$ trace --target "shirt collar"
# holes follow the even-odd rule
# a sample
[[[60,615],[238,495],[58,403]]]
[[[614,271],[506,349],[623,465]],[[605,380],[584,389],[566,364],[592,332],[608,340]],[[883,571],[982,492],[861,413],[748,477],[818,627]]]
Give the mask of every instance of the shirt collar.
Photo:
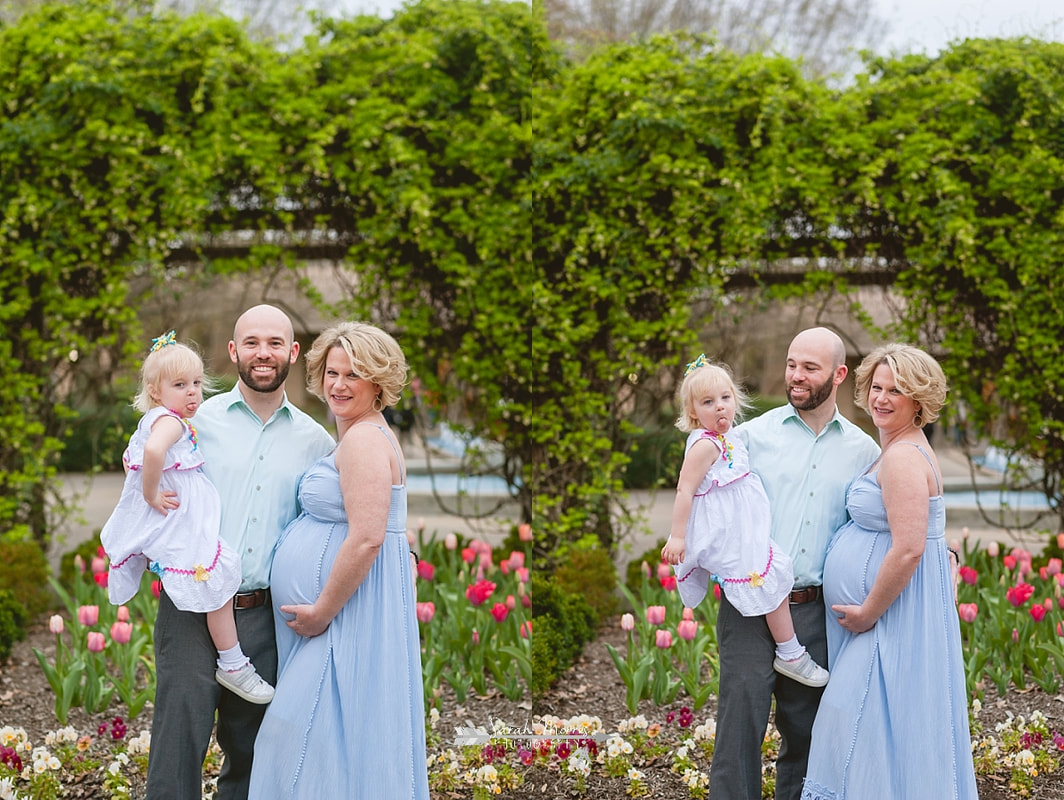
[[[803,426],[813,435],[813,431],[799,414],[792,404],[787,404],[787,410],[781,422],[785,424],[792,421]],[[836,405],[832,417],[822,431],[821,435],[831,427],[842,429],[843,425],[843,418]]]
[[[227,410],[231,410],[235,406],[239,406],[252,415],[258,417],[246,402],[241,392],[238,383],[225,395],[225,403]],[[289,417],[293,417],[293,406],[290,402],[285,391],[283,395],[282,403],[274,415],[282,411]]]

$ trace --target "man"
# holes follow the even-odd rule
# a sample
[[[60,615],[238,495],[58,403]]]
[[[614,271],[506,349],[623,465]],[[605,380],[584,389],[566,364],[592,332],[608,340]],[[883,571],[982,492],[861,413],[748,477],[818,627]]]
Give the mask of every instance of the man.
[[[822,327],[799,332],[788,349],[785,377],[788,405],[774,409],[736,428],[749,450],[751,467],[761,478],[770,502],[773,540],[794,559],[794,584],[789,604],[797,636],[817,663],[828,664],[825,608],[820,588],[827,544],[835,531],[846,521],[845,492],[850,481],[876,458],[880,449],[873,439],[837,412],[836,394],[847,373],[844,344],[835,333]],[[716,744],[710,772],[710,796],[739,800],[761,797],[761,745],[767,726],[773,693],[776,699],[775,723],[782,740],[777,765],[776,800],[799,800],[807,762],[812,725],[823,689],[804,686],[773,671],[775,645],[763,617],[742,617],[722,595],[717,627],[720,658],[720,679]]]
[[[297,485],[305,469],[336,445],[321,425],[287,401],[284,382],[300,351],[289,318],[274,306],[258,305],[239,317],[227,349],[240,377],[232,391],[208,399],[193,419],[207,474],[217,488],[222,502],[221,535],[242,558],[242,584],[233,602],[241,646],[265,681],[276,682],[277,660],[273,612],[268,591],[273,547],[286,525],[297,516]],[[164,592],[155,625],[156,694],[146,796],[154,800],[189,800],[202,797],[202,766],[217,712],[217,740],[226,756],[217,786],[219,800],[247,800],[254,742],[266,706],[248,703],[216,684],[216,653],[203,615],[177,610]]]

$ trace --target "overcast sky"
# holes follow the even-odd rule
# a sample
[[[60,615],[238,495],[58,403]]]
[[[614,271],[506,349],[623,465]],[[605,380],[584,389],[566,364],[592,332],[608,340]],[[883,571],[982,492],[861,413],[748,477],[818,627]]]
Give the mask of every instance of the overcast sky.
[[[873,0],[877,13],[889,26],[880,45],[873,48],[886,54],[893,48],[901,52],[923,52],[932,56],[955,39],[1017,36],[1024,35],[1051,41],[1064,41],[1064,2],[1057,0]],[[341,5],[350,11],[387,16],[402,4],[402,0],[340,0]]]

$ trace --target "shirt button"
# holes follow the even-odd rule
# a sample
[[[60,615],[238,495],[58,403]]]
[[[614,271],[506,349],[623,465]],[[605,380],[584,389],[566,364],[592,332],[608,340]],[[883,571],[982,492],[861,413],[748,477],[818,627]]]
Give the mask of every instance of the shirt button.
[[[256,486],[256,491],[257,491],[261,490],[261,486]]]
[[[248,549],[247,547],[247,552],[250,553],[252,552],[252,548],[250,546]]]
[[[257,518],[255,517],[254,516],[251,520],[252,524],[253,523],[257,522]]]
[[[261,462],[264,458],[264,457],[265,456],[261,455],[258,457]]]

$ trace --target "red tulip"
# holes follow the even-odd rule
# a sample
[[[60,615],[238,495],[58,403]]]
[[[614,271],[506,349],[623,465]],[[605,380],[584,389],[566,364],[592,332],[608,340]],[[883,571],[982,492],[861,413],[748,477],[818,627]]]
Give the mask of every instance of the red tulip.
[[[155,599],[159,599],[161,595],[162,584],[160,580],[153,580],[151,584],[151,590],[153,595]]]
[[[109,572],[101,572],[93,575],[93,578],[96,584],[103,588],[107,588],[108,584]]]
[[[1006,568],[1010,570],[1016,568],[1017,561],[1015,557],[1011,555],[1007,555],[1003,557],[1003,563]]]
[[[496,602],[490,612],[495,619],[497,623],[503,622],[506,618],[509,612],[509,610],[505,604]]]
[[[429,601],[430,602],[420,602],[416,603],[416,617],[420,623],[428,623],[433,619],[435,612],[435,606],[433,602]]]
[[[970,566],[964,565],[959,568],[959,576],[961,580],[970,585],[974,585],[977,583],[978,575],[977,571]]]
[[[648,606],[646,610],[646,618],[648,623],[652,625],[659,625],[664,623],[666,612],[665,606],[661,605],[655,606]]]
[[[462,549],[461,554],[462,558],[466,563],[471,564],[476,560],[476,553],[471,547],[467,547]]]
[[[715,583],[713,589],[714,598],[719,601],[721,598],[721,589],[720,585]]]
[[[1021,607],[1030,599],[1034,592],[1034,587],[1026,583],[1021,583],[1013,587],[1010,587],[1006,592],[1006,597],[1009,602],[1016,607]]]
[[[110,632],[112,640],[119,644],[128,644],[131,639],[132,633],[132,625],[128,622],[116,621],[111,627]]]
[[[670,575],[659,580],[662,588],[667,591],[675,591],[677,583],[675,575]]]
[[[1044,606],[1040,604],[1031,607],[1029,611],[1032,618],[1037,622],[1039,622],[1043,620],[1046,614],[1046,610]]]
[[[417,576],[423,580],[428,581],[433,580],[434,574],[434,565],[424,560],[420,560],[417,564]]]
[[[697,622],[690,620],[681,620],[677,627],[677,632],[680,637],[681,638],[687,641],[692,641],[695,637],[697,633]]]
[[[84,605],[79,607],[77,614],[79,623],[84,626],[91,626],[97,623],[99,615],[99,607],[96,605]]]
[[[466,598],[475,606],[480,606],[487,600],[496,588],[496,583],[485,580],[478,580],[474,584],[470,584],[466,590]]]

